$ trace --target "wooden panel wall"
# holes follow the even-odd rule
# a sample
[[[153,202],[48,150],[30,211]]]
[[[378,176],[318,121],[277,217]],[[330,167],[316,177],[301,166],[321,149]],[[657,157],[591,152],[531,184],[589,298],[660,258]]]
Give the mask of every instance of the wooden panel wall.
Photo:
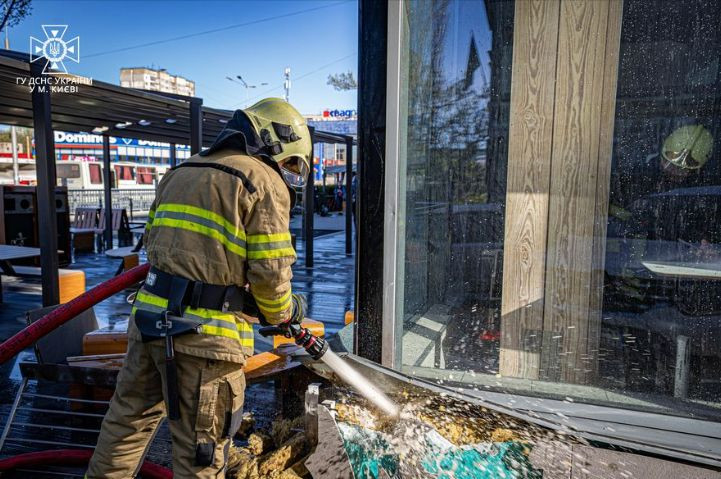
[[[598,371],[598,348],[600,337],[606,245],[611,169],[615,117],[620,44],[623,4],[622,0],[611,0],[609,7],[605,57],[601,114],[598,170],[597,175],[596,204],[594,219],[594,238],[591,280],[588,339],[586,348],[589,359],[585,376],[579,377],[579,382],[589,383],[595,379]]]
[[[551,148],[558,34],[559,0],[516,1],[514,32],[508,162],[502,301],[500,370],[502,374],[517,377],[538,378],[539,351],[544,305],[544,277],[551,164]]]
[[[604,62],[609,2],[603,1],[564,0],[561,5],[561,19],[559,23],[559,52],[558,56],[549,219],[549,227],[544,328],[552,333],[547,352],[553,356],[546,362],[548,379],[579,382],[589,368],[589,346],[591,277],[594,237],[594,220],[598,180],[601,113],[603,98]]]
[[[501,375],[525,378],[584,383],[594,374],[599,338],[600,306],[609,182],[621,13],[621,1],[561,0],[557,2],[517,2],[515,32],[504,264],[504,283],[502,313]],[[534,49],[540,45],[551,64],[533,65]],[[537,88],[539,77],[544,87]],[[538,105],[544,105],[539,115]]]

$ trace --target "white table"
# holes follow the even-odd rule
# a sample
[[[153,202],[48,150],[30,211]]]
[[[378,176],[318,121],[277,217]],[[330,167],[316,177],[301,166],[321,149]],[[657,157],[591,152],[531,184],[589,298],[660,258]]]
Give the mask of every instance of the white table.
[[[142,246],[142,241],[134,246],[121,247],[108,250],[105,251],[105,255],[110,258],[119,259],[121,260],[118,268],[116,271],[115,276],[116,276],[122,273],[124,269],[124,258],[134,253],[138,253]]]
[[[642,261],[643,266],[651,272],[660,276],[667,276],[703,280],[721,280],[721,260],[709,262],[692,262],[670,261]]]
[[[18,246],[8,245],[0,245],[0,267],[3,273],[10,276],[15,276],[16,273],[10,261],[11,260],[36,257],[40,256],[40,249],[38,248]],[[0,278],[0,303],[2,303],[2,288],[1,275]]]
[[[643,266],[651,272],[659,276],[699,280],[721,280],[721,260],[703,261],[696,262],[666,261],[642,261]],[[674,397],[687,398],[690,367],[690,340],[688,336],[680,335],[676,339],[676,360],[674,390]]]

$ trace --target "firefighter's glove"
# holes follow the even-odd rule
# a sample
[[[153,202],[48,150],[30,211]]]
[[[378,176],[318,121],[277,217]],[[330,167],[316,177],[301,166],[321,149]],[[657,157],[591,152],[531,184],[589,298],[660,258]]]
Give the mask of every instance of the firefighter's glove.
[[[307,304],[306,300],[304,296],[300,294],[292,294],[292,309],[291,316],[288,323],[299,324],[305,319],[307,308]]]

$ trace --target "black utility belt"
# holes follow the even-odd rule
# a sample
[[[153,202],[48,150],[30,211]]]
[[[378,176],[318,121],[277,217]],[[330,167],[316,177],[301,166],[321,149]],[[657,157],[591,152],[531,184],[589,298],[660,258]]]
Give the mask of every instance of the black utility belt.
[[[152,266],[144,283],[143,289],[149,293],[169,300],[169,311],[178,316],[182,315],[182,308],[186,307],[210,309],[226,312],[233,311],[243,311],[257,307],[251,294],[243,288],[233,285],[216,285],[192,280],[167,273]],[[172,311],[174,305],[178,310]]]
[[[141,334],[143,342],[146,342],[162,338],[177,336],[190,333],[200,333],[202,329],[202,325],[211,321],[172,315],[167,311],[161,313],[153,312],[141,309],[136,309],[134,316],[136,325]]]
[[[149,293],[167,300],[168,304],[164,311],[156,312],[145,310],[140,307],[136,309],[135,322],[143,337],[144,341],[190,333],[200,333],[204,323],[210,322],[210,319],[199,319],[195,317],[184,317],[186,307],[207,309],[226,312],[230,311],[241,312],[260,319],[261,323],[265,325],[265,320],[251,294],[243,288],[237,286],[215,285],[192,280],[167,273],[152,266],[142,288]]]

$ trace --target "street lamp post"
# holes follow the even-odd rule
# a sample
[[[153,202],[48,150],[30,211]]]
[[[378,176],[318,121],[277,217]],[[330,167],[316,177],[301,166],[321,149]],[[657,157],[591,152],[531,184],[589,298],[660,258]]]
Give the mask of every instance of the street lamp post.
[[[243,107],[247,106],[248,92],[249,89],[254,89],[259,85],[254,85],[249,84],[243,79],[241,75],[236,75],[236,79],[229,76],[225,76],[228,80],[239,84],[244,87],[244,94]],[[268,85],[267,81],[259,84],[261,86]]]

